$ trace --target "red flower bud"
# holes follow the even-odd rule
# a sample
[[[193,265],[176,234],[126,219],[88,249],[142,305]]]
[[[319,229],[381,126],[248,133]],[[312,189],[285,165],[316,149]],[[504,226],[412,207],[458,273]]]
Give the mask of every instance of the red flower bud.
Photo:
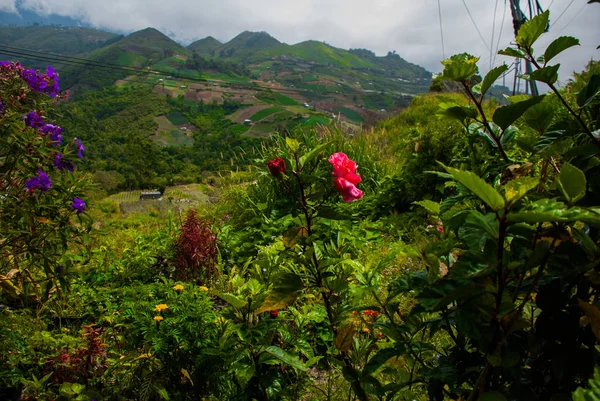
[[[275,177],[279,177],[281,174],[286,172],[286,168],[285,161],[281,158],[277,158],[268,162],[268,167],[271,174]]]
[[[274,319],[278,317],[278,310],[274,310],[270,311],[270,317]]]

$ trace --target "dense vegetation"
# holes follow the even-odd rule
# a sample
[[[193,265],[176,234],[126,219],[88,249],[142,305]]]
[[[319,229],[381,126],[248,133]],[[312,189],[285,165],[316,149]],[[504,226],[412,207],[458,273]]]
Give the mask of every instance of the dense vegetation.
[[[240,107],[233,101],[222,105],[187,102],[183,97],[165,99],[146,87],[117,87],[87,94],[76,101],[55,104],[57,77],[51,68],[43,75],[9,63],[2,64],[0,87],[1,232],[0,253],[0,398],[21,400],[389,400],[596,400],[600,395],[600,298],[600,64],[592,62],[563,89],[555,88],[558,66],[550,64],[556,55],[579,43],[575,38],[559,37],[541,54],[532,48],[547,27],[549,15],[545,13],[524,24],[516,38],[516,46],[500,53],[529,60],[536,69],[529,77],[550,87],[548,95],[510,97],[507,106],[485,101],[485,94],[509,66],[501,65],[480,78],[475,57],[465,53],[444,60],[443,78],[461,89],[463,94],[432,94],[416,98],[406,111],[370,130],[350,133],[335,125],[274,136],[260,146],[239,134],[224,116]],[[163,200],[138,200],[124,193],[108,197],[90,187],[85,169],[117,185],[172,185],[163,192]],[[172,124],[194,123],[194,145],[157,147],[152,140],[159,114]],[[221,174],[227,163],[250,167]],[[239,147],[253,146],[255,153],[231,155]],[[203,167],[211,185],[198,184]]]

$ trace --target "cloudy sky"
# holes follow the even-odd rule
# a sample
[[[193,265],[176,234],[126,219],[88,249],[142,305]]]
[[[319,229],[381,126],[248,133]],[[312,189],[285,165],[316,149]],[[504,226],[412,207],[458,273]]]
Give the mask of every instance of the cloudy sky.
[[[442,57],[465,51],[481,57],[480,67],[485,73],[490,64],[490,50],[508,46],[512,37],[512,20],[508,0],[440,0],[444,46],[443,50],[437,0],[150,0],[0,0],[0,11],[16,11],[16,2],[23,8],[42,14],[56,14],[75,18],[102,29],[126,33],[152,26],[184,44],[211,35],[224,42],[245,30],[266,31],[281,41],[291,44],[310,39],[323,41],[340,48],[367,48],[382,56],[392,49],[409,61],[419,64],[434,72],[440,72]],[[600,44],[600,4],[587,5],[587,0],[538,0],[543,9],[551,9],[551,31],[543,36],[538,47],[542,48],[559,35],[570,35],[580,38],[582,46],[568,51],[556,61],[562,63],[561,81],[567,79],[572,71],[579,71],[591,58],[600,59],[600,51],[595,48]],[[491,59],[496,64],[512,61],[502,55]],[[526,8],[527,0],[521,0],[522,6]]]

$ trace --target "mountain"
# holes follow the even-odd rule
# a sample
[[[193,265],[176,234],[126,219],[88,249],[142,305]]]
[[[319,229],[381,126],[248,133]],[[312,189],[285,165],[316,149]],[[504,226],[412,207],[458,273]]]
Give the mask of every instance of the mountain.
[[[215,50],[215,56],[226,58],[232,58],[238,61],[244,62],[255,59],[254,55],[262,51],[276,49],[283,45],[282,43],[265,32],[256,32],[244,31],[225,44],[216,49]]]
[[[187,48],[191,51],[199,54],[203,56],[214,56],[215,50],[224,45],[219,41],[211,36],[208,37],[201,39],[190,44]]]
[[[28,26],[36,24],[64,26],[77,26],[75,27],[85,26],[89,27],[89,25],[79,20],[74,19],[70,17],[53,14],[49,14],[43,15],[39,14],[34,11],[23,8],[17,2],[17,13],[15,13],[4,11],[0,11],[0,26],[7,25]]]
[[[33,25],[35,26],[0,26],[0,45],[9,46],[15,48],[31,50],[39,52],[62,54],[63,55],[75,55],[87,53],[99,48],[105,46],[123,37],[116,34],[88,28]]]

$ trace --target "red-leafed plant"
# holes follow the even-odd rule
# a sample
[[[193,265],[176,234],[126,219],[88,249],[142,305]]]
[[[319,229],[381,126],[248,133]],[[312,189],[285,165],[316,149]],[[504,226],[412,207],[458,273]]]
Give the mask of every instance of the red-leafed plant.
[[[175,275],[177,279],[189,281],[195,280],[199,284],[204,284],[209,282],[218,274],[217,265],[218,256],[217,241],[217,235],[213,230],[210,222],[197,218],[195,210],[190,210],[181,228],[175,243],[175,255],[174,260],[175,268]]]
[[[83,326],[83,336],[86,340],[85,346],[70,352],[66,349],[62,350],[60,355],[54,358],[49,359],[46,365],[46,371],[54,373],[52,377],[56,383],[73,382],[77,382],[83,384],[89,384],[90,380],[96,377],[100,377],[106,369],[106,360],[107,356],[105,350],[106,344],[103,344],[101,338],[102,329],[93,325]]]

